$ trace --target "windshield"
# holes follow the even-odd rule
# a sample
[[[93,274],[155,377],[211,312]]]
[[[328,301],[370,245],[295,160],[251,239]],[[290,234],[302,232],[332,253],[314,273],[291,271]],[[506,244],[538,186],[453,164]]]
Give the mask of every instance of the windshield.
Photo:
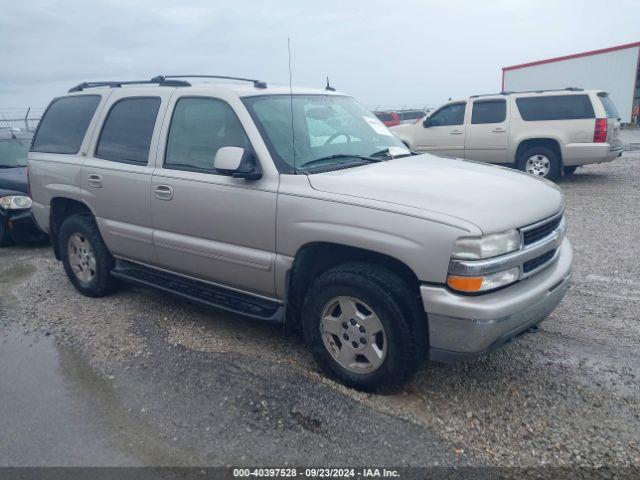
[[[353,163],[356,156],[368,157],[391,149],[392,155],[411,154],[400,140],[395,137],[379,119],[359,105],[353,98],[342,96],[328,95],[271,95],[245,98],[244,102],[261,131],[282,172],[289,173],[306,164],[328,168],[340,164]],[[292,126],[292,112],[294,121]]]
[[[13,167],[20,167],[27,166],[27,156],[31,143],[30,139],[17,138],[15,139],[0,139],[0,168]]]

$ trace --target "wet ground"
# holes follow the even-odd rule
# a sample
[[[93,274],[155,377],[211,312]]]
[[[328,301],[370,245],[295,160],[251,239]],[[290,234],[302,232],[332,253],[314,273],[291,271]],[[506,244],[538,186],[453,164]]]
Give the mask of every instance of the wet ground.
[[[566,195],[570,238],[577,254],[572,290],[536,334],[527,336],[483,360],[456,365],[425,365],[410,386],[394,395],[367,395],[345,388],[323,377],[297,337],[285,337],[279,329],[209,311],[146,289],[128,287],[105,299],[88,299],[74,292],[48,248],[16,247],[0,250],[0,465],[282,465],[286,464],[341,465],[640,465],[640,231],[637,208],[640,203],[640,154],[633,153],[607,165],[586,167],[559,182]]]
[[[370,464],[409,465],[421,458],[435,464],[466,464],[469,455],[456,455],[447,442],[418,425],[371,408],[363,408],[359,402],[322,381],[310,381],[306,373],[250,351],[243,353],[225,348],[234,342],[222,338],[220,351],[205,352],[178,343],[175,332],[160,319],[136,311],[135,298],[161,304],[165,315],[175,307],[177,316],[201,315],[206,327],[215,328],[216,318],[210,312],[143,290],[126,290],[99,306],[77,297],[65,282],[56,283],[58,265],[52,262],[49,250],[19,248],[2,251],[2,329],[0,335],[0,465],[158,465],[179,466],[202,465],[288,465],[303,462],[315,465],[361,465]],[[229,317],[221,320],[235,331],[236,348],[242,344],[242,330],[251,329],[250,337],[288,344],[278,329]],[[22,287],[15,288],[18,281],[30,277],[29,291],[34,292],[36,306],[45,297],[53,303],[43,311],[29,307],[20,311]],[[121,321],[128,331],[116,330],[108,333],[110,321]],[[51,329],[34,322],[33,314],[51,324]],[[95,320],[89,327],[76,325],[88,316]],[[113,311],[114,301],[121,309],[124,296],[127,309]],[[376,443],[376,449],[366,448],[370,441]],[[42,265],[46,268],[44,278],[40,277]]]

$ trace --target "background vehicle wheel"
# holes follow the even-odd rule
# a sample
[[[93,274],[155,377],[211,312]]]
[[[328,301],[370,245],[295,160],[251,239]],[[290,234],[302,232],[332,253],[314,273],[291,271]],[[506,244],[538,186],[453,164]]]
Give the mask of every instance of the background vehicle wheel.
[[[8,246],[12,244],[12,239],[8,227],[4,218],[0,218],[0,248]]]
[[[566,175],[570,175],[574,174],[578,167],[579,166],[565,166],[563,170],[565,176]]]
[[[116,262],[109,252],[102,239],[96,224],[92,217],[88,215],[73,215],[66,219],[61,226],[59,235],[60,249],[65,270],[70,280],[77,290],[84,295],[91,297],[100,297],[112,292],[117,287],[118,283],[110,274]]]
[[[420,364],[427,356],[427,341],[426,320],[418,301],[411,294],[409,286],[395,274],[378,266],[361,263],[340,265],[326,272],[316,279],[309,291],[302,311],[302,323],[305,340],[315,359],[327,374],[348,386],[362,390],[391,390],[405,383],[415,372]]]
[[[545,147],[540,146],[530,148],[524,151],[520,156],[518,160],[518,168],[523,171],[532,175],[551,180],[558,178],[560,174],[561,170],[560,160],[555,152]]]

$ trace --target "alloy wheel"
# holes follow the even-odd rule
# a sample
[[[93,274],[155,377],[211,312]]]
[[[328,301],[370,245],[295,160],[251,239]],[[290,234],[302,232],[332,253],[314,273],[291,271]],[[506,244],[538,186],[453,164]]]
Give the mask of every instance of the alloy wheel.
[[[86,284],[92,281],[96,274],[96,258],[92,247],[86,237],[79,233],[74,233],[69,239],[67,245],[67,250],[69,262],[75,275],[81,282]]]
[[[387,351],[387,339],[384,327],[378,315],[364,302],[356,298],[347,296],[341,296],[329,300],[323,309],[320,324],[321,333],[324,345],[334,359],[339,365],[353,373],[366,374],[376,371],[384,362]]]
[[[525,171],[528,173],[536,176],[545,177],[548,175],[551,169],[551,163],[549,159],[545,156],[540,154],[536,154],[528,158],[525,165]]]

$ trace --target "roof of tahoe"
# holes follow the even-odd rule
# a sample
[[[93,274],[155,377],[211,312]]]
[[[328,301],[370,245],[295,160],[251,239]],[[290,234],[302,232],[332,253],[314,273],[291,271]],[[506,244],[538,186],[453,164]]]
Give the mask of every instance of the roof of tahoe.
[[[269,85],[265,82],[259,80],[235,77],[208,75],[181,75],[177,76],[157,76],[147,80],[101,81],[83,82],[70,89],[68,93],[74,93],[97,89],[124,88],[142,88],[146,89],[171,88],[185,88],[208,91],[214,90],[218,91],[223,90],[233,92],[239,96],[280,95],[289,94],[342,95],[332,90],[306,87],[291,87],[287,85]],[[193,84],[183,78],[192,78],[205,80]]]

